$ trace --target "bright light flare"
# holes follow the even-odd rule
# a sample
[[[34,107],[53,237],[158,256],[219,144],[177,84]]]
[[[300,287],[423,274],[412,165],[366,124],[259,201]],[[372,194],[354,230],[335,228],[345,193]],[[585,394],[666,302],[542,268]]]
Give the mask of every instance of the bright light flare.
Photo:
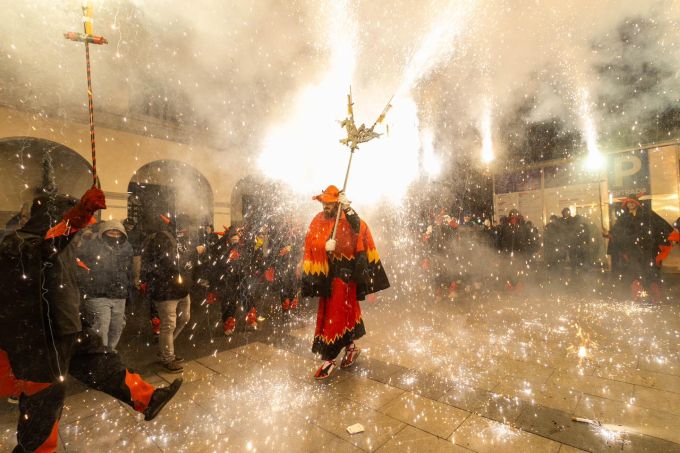
[[[581,119],[581,128],[585,139],[587,150],[587,155],[584,162],[586,170],[591,171],[599,171],[604,167],[605,160],[597,145],[597,134],[594,122],[590,108],[590,96],[588,90],[584,88],[579,91],[579,111]]]
[[[422,167],[424,172],[430,177],[435,178],[441,173],[442,163],[441,159],[434,150],[434,134],[430,128],[423,130],[422,134]]]

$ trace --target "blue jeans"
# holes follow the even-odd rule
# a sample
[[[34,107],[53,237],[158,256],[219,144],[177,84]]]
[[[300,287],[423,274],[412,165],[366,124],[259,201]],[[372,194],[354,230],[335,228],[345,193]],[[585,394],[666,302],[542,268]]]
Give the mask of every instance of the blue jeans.
[[[86,299],[83,305],[83,309],[86,320],[88,320],[91,326],[101,337],[104,345],[115,351],[126,323],[125,318],[125,299],[93,298],[91,299]]]

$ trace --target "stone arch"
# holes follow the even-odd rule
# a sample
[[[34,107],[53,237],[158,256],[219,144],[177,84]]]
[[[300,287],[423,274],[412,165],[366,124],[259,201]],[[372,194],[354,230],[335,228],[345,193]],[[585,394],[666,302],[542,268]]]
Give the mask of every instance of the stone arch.
[[[0,180],[0,227],[4,227],[10,219],[16,218],[17,214],[26,215],[32,199],[41,191],[54,191],[79,198],[92,184],[92,168],[89,162],[74,150],[62,144],[46,139],[27,136],[12,137],[0,138],[0,172],[3,176]]]
[[[143,230],[151,229],[157,222],[160,214],[172,217],[182,214],[188,215],[197,231],[201,226],[213,224],[213,212],[214,199],[212,187],[205,176],[193,166],[185,162],[168,159],[163,159],[150,162],[144,165],[137,170],[131,179],[128,186],[129,197],[128,202],[128,218]]]
[[[266,183],[262,178],[254,175],[249,175],[239,180],[234,187],[231,194],[231,207],[230,216],[232,225],[238,225],[243,223],[244,217],[247,212],[262,204],[261,200]]]

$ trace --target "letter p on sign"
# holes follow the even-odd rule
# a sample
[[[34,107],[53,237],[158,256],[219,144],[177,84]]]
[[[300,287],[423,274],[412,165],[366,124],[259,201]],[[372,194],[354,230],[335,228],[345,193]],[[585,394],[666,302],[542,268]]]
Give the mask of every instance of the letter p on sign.
[[[624,179],[634,175],[642,169],[642,162],[640,158],[634,155],[629,154],[615,158],[613,163],[614,183],[615,188],[624,186]]]

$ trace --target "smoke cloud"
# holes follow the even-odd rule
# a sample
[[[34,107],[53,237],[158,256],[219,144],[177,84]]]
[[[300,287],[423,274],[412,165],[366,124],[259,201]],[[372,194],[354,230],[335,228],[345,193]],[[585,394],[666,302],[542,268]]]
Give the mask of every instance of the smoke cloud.
[[[434,150],[442,156],[465,152],[480,158],[482,150],[482,125],[488,126],[497,154],[522,142],[531,123],[555,124],[558,131],[568,131],[585,145],[589,123],[599,146],[667,138],[664,116],[678,107],[679,94],[680,39],[677,33],[680,5],[670,0],[641,1],[540,1],[524,2],[484,0],[411,2],[404,0],[330,2],[263,0],[252,2],[221,1],[171,2],[157,0],[95,0],[95,32],[109,38],[110,45],[93,48],[95,107],[125,118],[149,114],[199,128],[201,135],[226,152],[251,155],[253,167],[268,149],[294,168],[309,160],[312,153],[342,153],[337,142],[344,132],[333,121],[343,119],[348,83],[353,84],[358,122],[372,122],[391,95],[397,94],[387,121],[395,138],[376,140],[374,156],[357,163],[358,182],[383,164],[388,178],[405,171],[411,181],[422,171],[421,130],[432,130]],[[0,34],[0,104],[23,106],[58,116],[80,115],[86,102],[83,54],[81,47],[62,38],[63,31],[80,31],[80,2],[41,0],[18,1],[0,0],[5,19]],[[325,114],[310,118],[319,108],[305,109],[306,95],[325,99]],[[345,157],[331,157],[333,182],[342,178]],[[310,178],[302,191],[318,191],[319,182]],[[325,138],[306,142],[301,137],[319,132]],[[322,127],[314,119],[331,123]],[[310,172],[291,175],[298,179]],[[402,166],[390,165],[401,158]]]

